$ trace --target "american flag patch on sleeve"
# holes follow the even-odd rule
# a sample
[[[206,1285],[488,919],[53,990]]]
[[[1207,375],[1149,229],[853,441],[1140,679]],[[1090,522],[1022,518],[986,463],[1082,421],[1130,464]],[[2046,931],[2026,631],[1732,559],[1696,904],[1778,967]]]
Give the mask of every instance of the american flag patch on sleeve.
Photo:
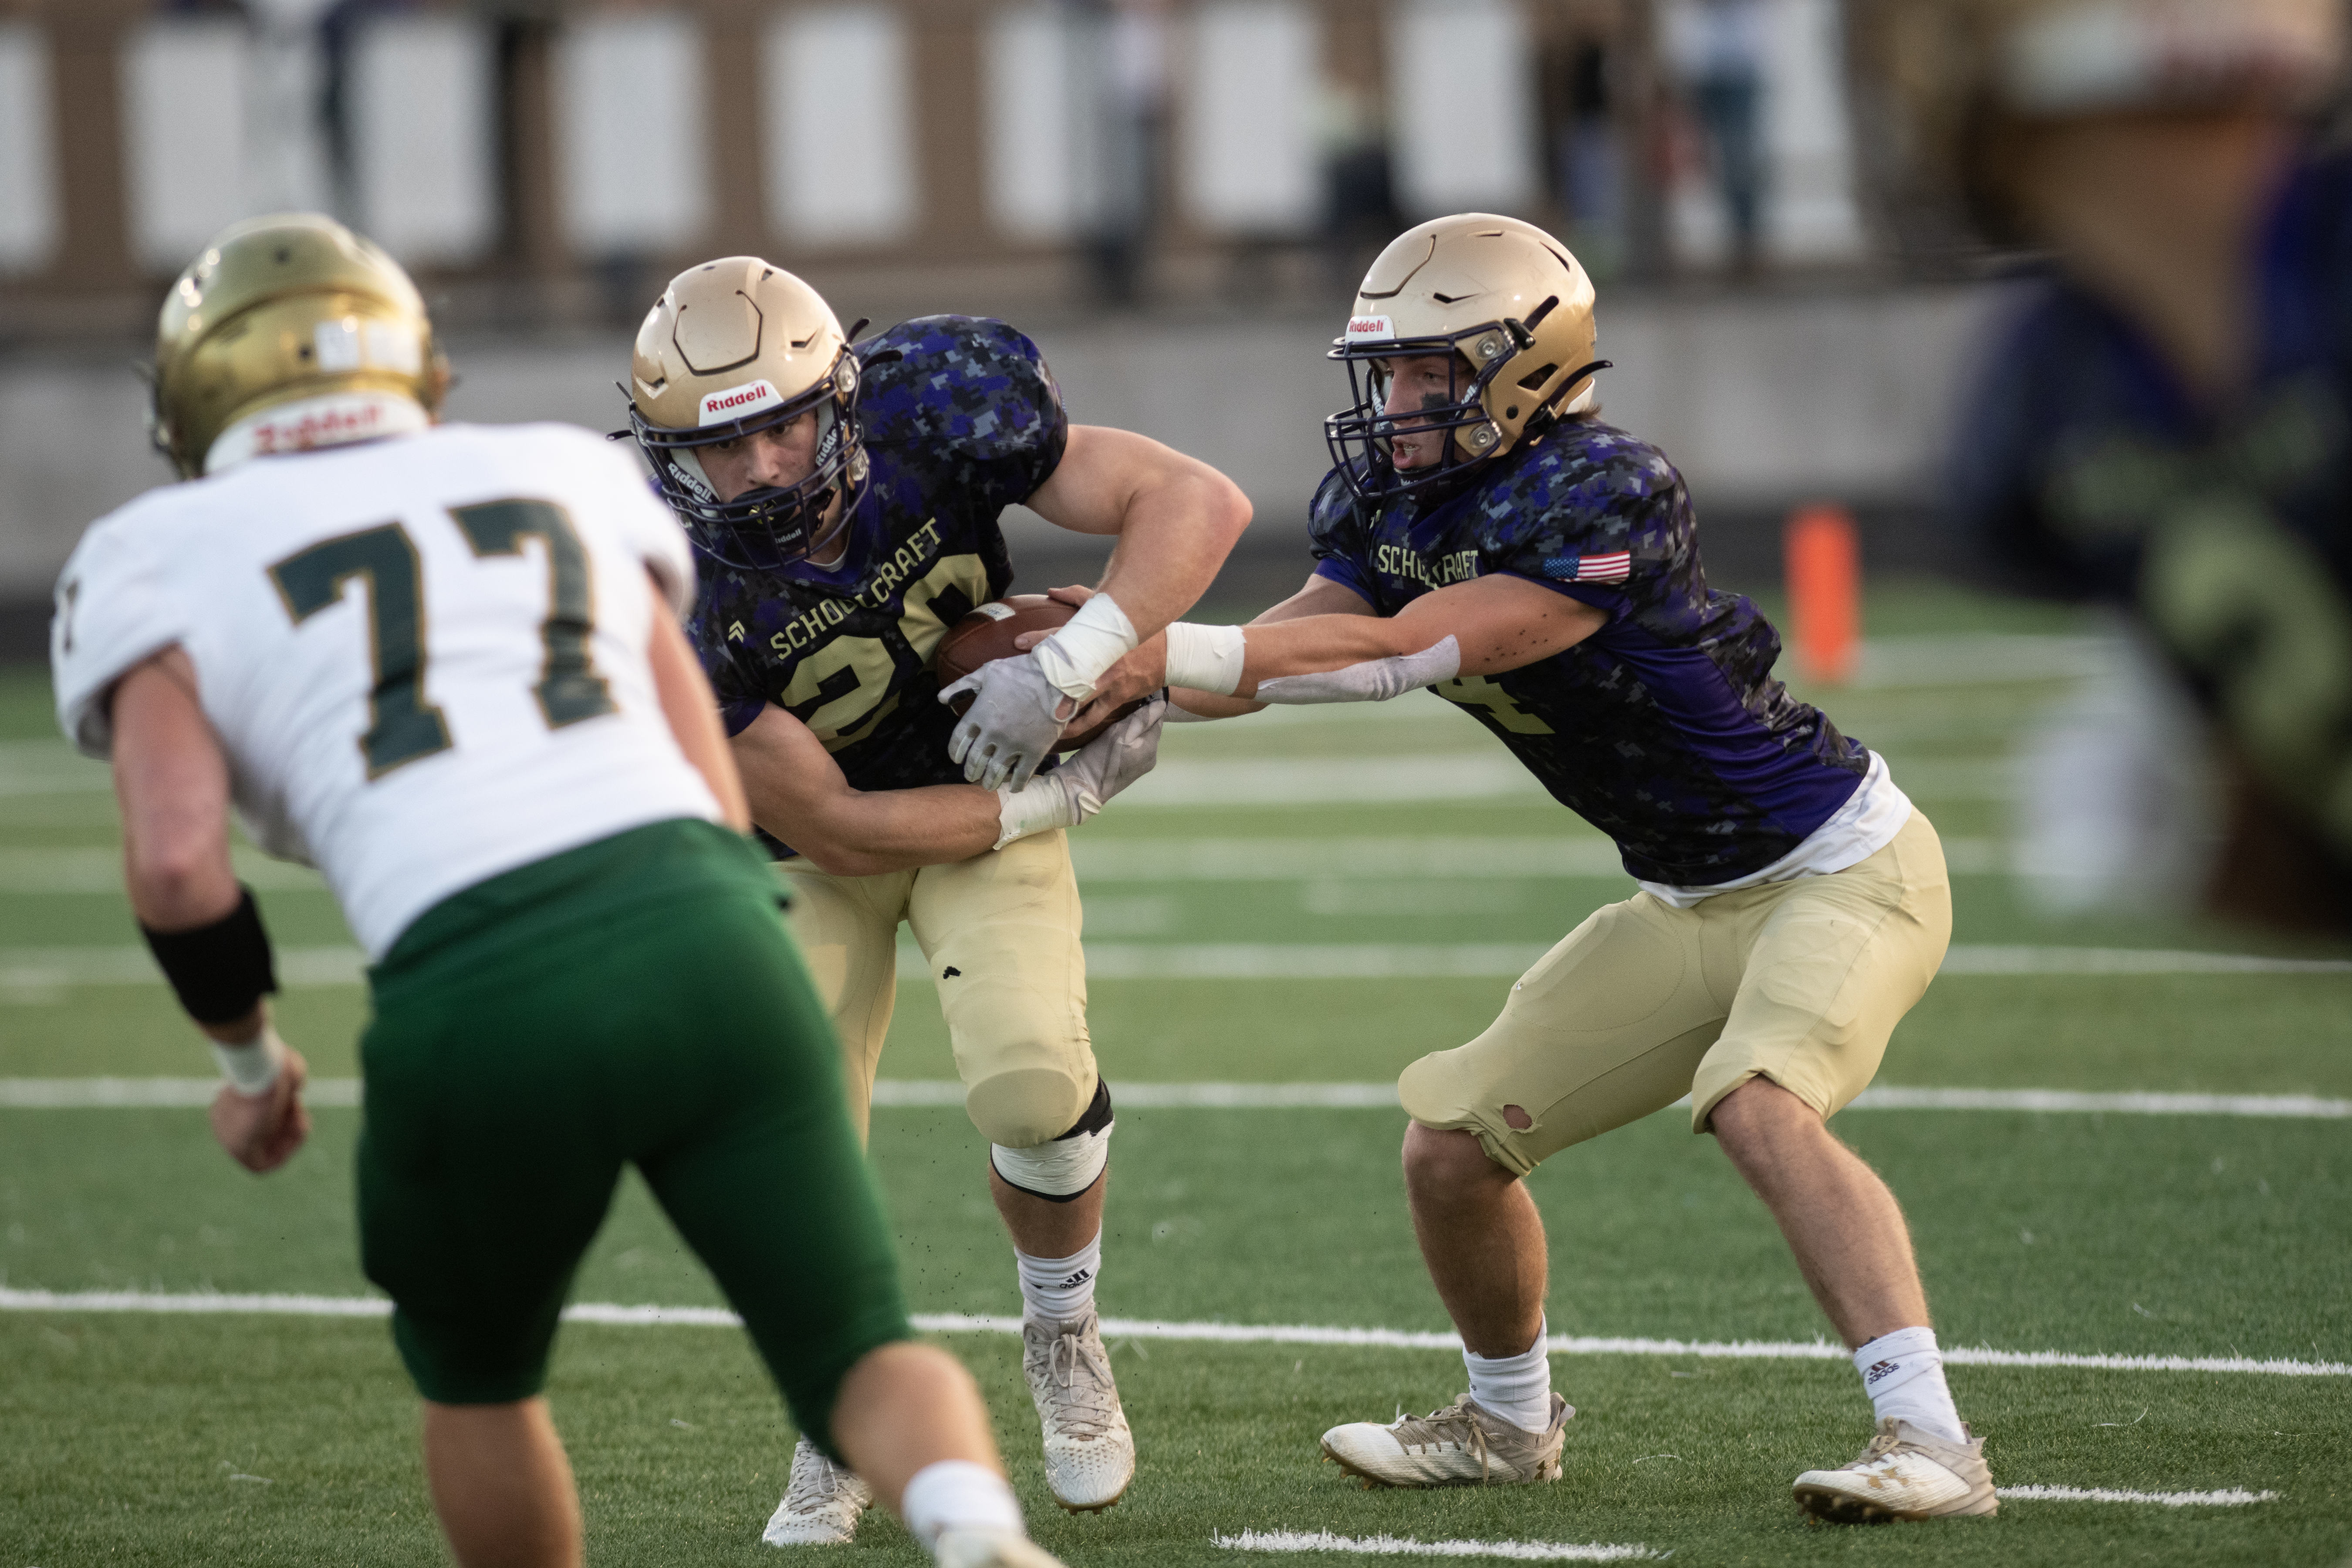
[[[1543,562],[1547,574],[1559,580],[1582,583],[1622,584],[1629,579],[1631,563],[1630,551],[1620,551],[1598,554],[1554,556]]]

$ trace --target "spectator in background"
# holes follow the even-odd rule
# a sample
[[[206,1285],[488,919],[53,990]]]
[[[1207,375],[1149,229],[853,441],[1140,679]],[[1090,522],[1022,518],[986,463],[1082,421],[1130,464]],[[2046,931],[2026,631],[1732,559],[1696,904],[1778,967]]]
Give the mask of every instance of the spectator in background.
[[[1351,284],[1370,261],[1405,225],[1395,196],[1386,127],[1373,94],[1359,84],[1332,79],[1325,81],[1318,101],[1317,130],[1321,151],[1325,194],[1323,236],[1326,263],[1334,278]]]
[[[1763,0],[1684,0],[1667,13],[1667,51],[1704,131],[1713,171],[1728,222],[1733,266],[1740,273],[1753,270],[1759,255],[1764,178],[1761,136],[1762,71],[1766,22]]]
[[[1556,192],[1571,222],[1567,236],[1596,279],[1612,276],[1622,263],[1624,247],[1621,139],[1612,115],[1612,56],[1601,39],[1580,38],[1552,54],[1547,103],[1554,107],[1551,142]]]
[[[1965,553],[2020,589],[2117,606],[2212,725],[2226,789],[2225,832],[2207,900],[2217,911],[2294,928],[2352,934],[2352,157],[2315,138],[2316,113],[2341,80],[2344,15],[2335,0],[1880,0],[1856,19],[1871,83],[1904,120],[1883,139],[1910,150],[1891,195],[1915,204],[1940,197],[1989,242],[2032,245],[2053,264],[1994,343],[1952,469]],[[2095,789],[2099,773],[2077,757],[2028,797]],[[2147,768],[2124,768],[2106,809],[2124,819]]]
[[[1090,247],[1097,287],[1105,302],[1124,307],[1138,301],[1145,280],[1142,275],[1157,210],[1169,92],[1168,40],[1164,0],[1082,0],[1086,10],[1095,13],[1091,57],[1097,134],[1093,153],[1099,177],[1099,200]]]
[[[317,30],[320,51],[320,114],[325,135],[328,164],[337,211],[357,222],[359,202],[351,74],[355,46],[365,25],[375,18],[416,11],[419,0],[332,0],[318,17]]]

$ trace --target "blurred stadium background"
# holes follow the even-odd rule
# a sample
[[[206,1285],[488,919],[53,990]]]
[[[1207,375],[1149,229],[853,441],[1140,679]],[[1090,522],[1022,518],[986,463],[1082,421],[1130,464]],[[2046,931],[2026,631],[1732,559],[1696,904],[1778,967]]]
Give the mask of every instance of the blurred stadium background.
[[[627,334],[672,270],[714,253],[759,252],[804,273],[851,321],[946,310],[1007,315],[1044,342],[1078,419],[1139,428],[1223,467],[1250,492],[1259,518],[1223,597],[1263,603],[1303,576],[1304,503],[1327,464],[1316,418],[1341,395],[1322,354],[1365,260],[1399,226],[1450,209],[1504,210],[1562,233],[1601,279],[1607,416],[1662,444],[1692,479],[1717,578],[1749,589],[1778,576],[1778,522],[1794,501],[1825,496],[1856,509],[1874,570],[1942,564],[1928,515],[1939,447],[1987,290],[1895,252],[1861,195],[1843,72],[1848,22],[1837,0],[737,0],[594,5],[561,0],[0,0],[0,651],[38,658],[53,577],[86,522],[168,474],[143,446],[138,380],[161,289],[214,231],[242,216],[297,206],[330,209],[386,245],[422,279],[457,364],[454,417],[616,425]],[[1033,521],[1014,532],[1026,587],[1088,567],[1072,540]]]
[[[282,1019],[320,1075],[315,1150],[260,1184],[221,1160],[191,1109],[212,1091],[185,1025],[131,934],[107,773],[56,737],[43,659],[54,577],[88,522],[170,474],[143,439],[142,363],[165,285],[222,225],[284,207],[327,208],[387,245],[424,284],[457,372],[454,418],[617,426],[630,331],[674,269],[744,250],[802,270],[850,321],[947,310],[1006,315],[1044,344],[1076,419],[1140,429],[1224,468],[1258,511],[1204,618],[1254,612],[1306,574],[1305,510],[1345,381],[1323,358],[1369,256],[1402,225],[1452,209],[1501,209],[1559,231],[1599,277],[1605,416],[1663,446],[1691,479],[1711,579],[1780,610],[1782,521],[1820,500],[1857,517],[1868,577],[1862,656],[1843,689],[1791,677],[1891,763],[1948,842],[1958,945],[1888,1058],[1881,1099],[1837,1124],[1903,1193],[1948,1343],[1978,1347],[1958,1382],[2021,1503],[1971,1533],[1880,1532],[1856,1546],[1892,1564],[2336,1563],[2348,1533],[2352,954],[2185,913],[2210,844],[2194,773],[2200,723],[2101,619],[1960,591],[1935,506],[1960,390],[2005,288],[1993,268],[1873,205],[1869,172],[1892,133],[1850,97],[1865,0],[0,0],[0,1563],[439,1563],[414,1463],[406,1392],[350,1246],[360,957],[317,878],[238,851],[283,950]],[[1613,854],[1448,706],[1423,700],[1171,731],[1160,770],[1079,837],[1095,1037],[1123,1107],[1106,1308],[1140,1319],[1440,1330],[1396,1190],[1393,1073],[1484,1025],[1507,979],[1590,910],[1630,891]],[[1584,1406],[1561,1488],[1365,1495],[1313,1468],[1313,1432],[1454,1390],[1451,1352],[1114,1337],[1150,1479],[1105,1519],[1048,1518],[1012,1339],[957,1332],[995,1405],[1033,1520],[1074,1561],[1228,1562],[1211,1532],[1239,1528],[1642,1542],[1689,1562],[1820,1563],[1780,1479],[1848,1445],[1858,1407],[1795,1270],[1735,1177],[1669,1112],[1549,1165],[1535,1184],[1561,1258],[1550,1321],[1575,1334],[1683,1336],[1691,1354],[1564,1352],[1562,1385]],[[603,1563],[780,1563],[752,1537],[782,1480],[774,1402],[733,1337],[646,1327],[644,1310],[568,1331],[555,1381]],[[1013,1301],[928,979],[907,962],[876,1131],[918,1308],[974,1323]],[[713,1289],[633,1184],[578,1285],[581,1300],[709,1308]],[[1008,522],[1024,589],[1090,575],[1086,547],[1034,519]],[[305,1293],[265,1316],[183,1312],[211,1292]],[[906,1538],[877,1520],[859,1561],[915,1563]]]

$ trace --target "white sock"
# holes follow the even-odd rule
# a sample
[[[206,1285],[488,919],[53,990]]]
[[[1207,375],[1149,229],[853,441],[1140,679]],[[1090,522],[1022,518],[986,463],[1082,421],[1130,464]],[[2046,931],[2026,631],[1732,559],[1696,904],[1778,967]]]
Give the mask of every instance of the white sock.
[[[1034,1315],[1052,1321],[1066,1323],[1080,1318],[1092,1307],[1100,1264],[1101,1237],[1099,1230],[1083,1249],[1066,1258],[1040,1258],[1014,1250],[1023,1300]]]
[[[1538,1336],[1529,1350],[1514,1357],[1486,1358],[1464,1351],[1471,1393],[1480,1405],[1528,1432],[1542,1432],[1550,1422],[1551,1374],[1546,1345],[1548,1325],[1539,1324]]]
[[[1020,1507],[1005,1479],[988,1467],[968,1460],[940,1460],[918,1470],[902,1493],[900,1514],[907,1528],[927,1550],[932,1549],[942,1531],[953,1528],[989,1528],[1025,1534]]]
[[[1899,1418],[1955,1444],[1968,1441],[1948,1385],[1936,1334],[1930,1327],[1914,1327],[1899,1330],[1872,1341],[1854,1352],[1853,1358],[1879,1419]]]

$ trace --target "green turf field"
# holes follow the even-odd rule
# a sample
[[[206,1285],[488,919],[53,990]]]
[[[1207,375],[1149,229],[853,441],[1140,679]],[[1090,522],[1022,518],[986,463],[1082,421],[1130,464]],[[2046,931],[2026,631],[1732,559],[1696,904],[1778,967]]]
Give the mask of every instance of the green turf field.
[[[1562,1485],[1488,1492],[1365,1493],[1314,1461],[1324,1426],[1445,1403],[1462,1387],[1459,1359],[1443,1350],[1112,1335],[1142,1468],[1129,1500],[1103,1517],[1064,1519],[1046,1498],[1013,1339],[972,1331],[946,1337],[982,1376],[1037,1534],[1073,1564],[1279,1563],[1213,1544],[1244,1531],[1639,1547],[1681,1563],[2339,1563],[2352,1547],[2352,1376],[1964,1363],[1951,1378],[2004,1487],[2276,1495],[2242,1505],[2010,1500],[1999,1519],[1848,1532],[1807,1528],[1786,1494],[1796,1470],[1847,1459],[1868,1433],[1868,1406],[1843,1360],[1666,1352],[1559,1354],[1557,1384],[1575,1405]],[[1485,1027],[1517,962],[1630,887],[1586,827],[1509,784],[1499,750],[1463,717],[1418,694],[1380,710],[1172,729],[1161,773],[1076,837],[1088,898],[1095,1038],[1108,1078],[1119,1085],[1370,1083]],[[2352,1121],[2334,1117],[1855,1109],[1836,1123],[1906,1202],[1946,1346],[2116,1356],[2352,1363]],[[1895,1037],[1880,1083],[1912,1087],[2352,1098],[2352,973],[2066,973],[2081,950],[2346,957],[2153,911],[2056,921],[2004,873],[2003,766],[2016,734],[2064,690],[2075,624],[2046,612],[1901,585],[1873,597],[1870,629],[1890,655],[1865,688],[1820,696],[1843,728],[1881,750],[1953,849],[1959,944],[1979,972],[1947,973]],[[367,1318],[5,1310],[0,1322],[0,1565],[429,1563],[442,1560],[415,1454],[413,1405],[382,1321]],[[1444,1330],[1402,1212],[1395,1110],[1129,1105],[1120,1113],[1101,1303],[1108,1316],[1164,1323]],[[0,1290],[361,1297],[348,1192],[357,1110],[321,1108],[314,1144],[277,1176],[248,1178],[213,1149],[198,1110],[0,1108]],[[741,1336],[725,1327],[572,1325],[560,1345],[550,1392],[581,1479],[595,1563],[916,1563],[906,1536],[876,1516],[850,1551],[774,1554],[756,1538],[782,1488],[791,1433]],[[29,1079],[202,1078],[210,1062],[141,962],[116,877],[105,775],[52,741],[40,671],[0,673],[0,1092]],[[1768,1220],[1715,1151],[1674,1110],[1559,1156],[1530,1182],[1552,1231],[1556,1335],[1805,1344],[1826,1332]],[[1019,1310],[1009,1259],[982,1188],[982,1143],[952,1105],[878,1109],[874,1138],[919,1311],[1008,1317]],[[349,1078],[362,1001],[333,903],[306,873],[257,864],[268,916],[298,984],[282,999],[281,1024],[323,1079]],[[632,1185],[578,1281],[579,1301],[710,1307],[717,1294]],[[927,981],[906,983],[883,1074],[918,1101],[953,1072]],[[1383,800],[1364,781],[1424,780]]]

